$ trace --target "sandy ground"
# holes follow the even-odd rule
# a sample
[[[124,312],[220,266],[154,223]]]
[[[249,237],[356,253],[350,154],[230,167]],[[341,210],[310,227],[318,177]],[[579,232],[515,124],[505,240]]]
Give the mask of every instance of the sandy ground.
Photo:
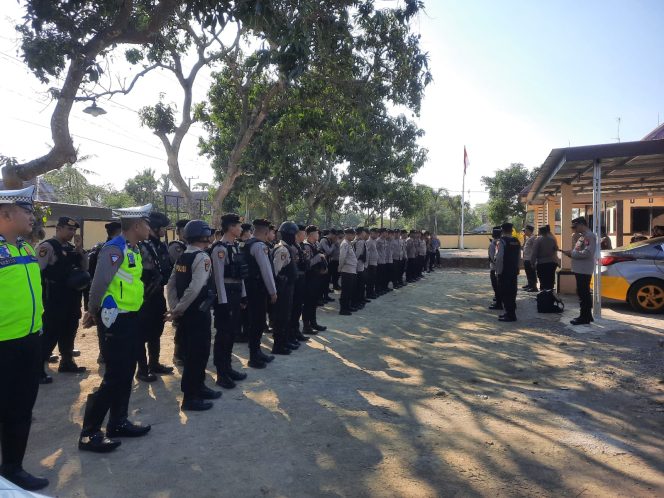
[[[563,323],[575,314],[572,308],[563,317],[535,314],[533,295],[519,295],[519,322],[502,325],[486,307],[491,292],[486,272],[446,270],[385,296],[352,317],[340,317],[332,306],[321,312],[319,321],[330,328],[290,357],[280,357],[262,372],[248,369],[249,379],[222,397],[209,412],[190,414],[180,412],[179,375],[164,377],[152,384],[135,383],[130,406],[132,418],[152,424],[152,432],[145,438],[125,441],[113,455],[80,453],[76,447],[85,396],[99,383],[95,333],[79,331],[80,363],[93,370],[88,375],[54,374],[55,383],[40,390],[25,468],[52,479],[44,494],[63,497],[272,497],[595,496],[664,496],[664,338],[661,317],[639,317],[623,305],[614,306],[597,325],[574,330]],[[166,328],[162,358],[168,362],[172,354],[172,329]],[[247,361],[246,344],[236,345],[236,366]]]

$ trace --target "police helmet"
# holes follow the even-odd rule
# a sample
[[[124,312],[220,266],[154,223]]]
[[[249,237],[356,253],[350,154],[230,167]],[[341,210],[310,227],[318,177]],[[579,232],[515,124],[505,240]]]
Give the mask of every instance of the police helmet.
[[[163,213],[154,211],[149,214],[149,224],[150,228],[156,231],[162,228],[166,227],[170,225],[170,221],[168,217]]]
[[[212,236],[213,232],[208,223],[202,220],[191,220],[185,225],[183,232],[183,237],[190,242],[195,241],[198,239],[207,238]]]
[[[286,221],[281,224],[279,228],[279,232],[283,234],[296,235],[299,229],[298,230],[298,225],[291,221]]]
[[[66,281],[66,286],[71,289],[78,291],[82,291],[88,287],[91,282],[91,278],[90,274],[86,271],[81,269],[75,269],[70,272],[68,277]]]

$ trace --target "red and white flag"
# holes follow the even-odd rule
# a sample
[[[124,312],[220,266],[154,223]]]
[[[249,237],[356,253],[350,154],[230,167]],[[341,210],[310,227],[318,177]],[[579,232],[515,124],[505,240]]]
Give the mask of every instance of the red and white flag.
[[[464,148],[464,176],[466,173],[467,168],[470,164],[468,156],[465,145]]]

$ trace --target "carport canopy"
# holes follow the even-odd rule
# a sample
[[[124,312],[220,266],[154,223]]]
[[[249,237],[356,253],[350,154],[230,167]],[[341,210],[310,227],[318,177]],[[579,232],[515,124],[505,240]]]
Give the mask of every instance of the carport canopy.
[[[575,197],[592,197],[594,189],[594,166],[598,164],[601,175],[598,182],[601,186],[601,195],[604,200],[610,200],[640,197],[664,196],[664,139],[661,139],[553,149],[543,164],[541,170],[531,186],[527,195],[527,202],[531,204],[543,204],[548,196],[555,196],[560,192],[562,183],[571,184]]]

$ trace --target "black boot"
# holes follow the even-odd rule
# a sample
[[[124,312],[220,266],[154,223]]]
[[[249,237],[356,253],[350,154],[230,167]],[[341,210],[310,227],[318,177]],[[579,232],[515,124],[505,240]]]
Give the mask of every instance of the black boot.
[[[269,363],[273,361],[274,360],[274,356],[265,354],[260,348],[257,354],[258,354],[258,358],[265,363]]]
[[[327,330],[327,328],[326,326],[322,326],[314,322],[312,325],[313,330],[320,331],[318,332]]]
[[[157,380],[157,376],[153,373],[147,370],[143,370],[141,369],[137,371],[135,378],[144,382],[149,382],[147,383],[153,382]]]
[[[185,398],[180,406],[183,411],[205,411],[210,409],[214,406],[212,402],[203,400],[199,398],[195,398],[191,399]]]
[[[73,360],[69,359],[70,360],[62,360],[59,365],[58,372],[63,373],[83,373],[87,371],[86,367],[78,366]]]
[[[222,372],[218,372],[217,376],[216,385],[217,385],[225,389],[232,389],[236,387],[236,383],[233,380],[228,373]]]
[[[111,438],[122,437],[141,437],[147,434],[151,429],[151,425],[145,425],[135,424],[126,419],[112,423],[110,420],[106,428],[106,435]]]
[[[211,400],[220,398],[222,396],[222,392],[220,391],[216,391],[207,387],[207,386],[203,385],[203,386],[199,392],[199,398],[205,400]]]
[[[0,475],[17,486],[28,491],[36,491],[44,488],[49,485],[48,479],[34,476],[25,471],[21,466],[2,465],[0,468]],[[10,490],[9,494],[13,494]]]
[[[82,433],[79,438],[78,446],[80,451],[88,451],[98,453],[107,453],[112,451],[121,445],[121,441],[113,440],[107,437],[100,431],[90,434],[86,434]]]
[[[246,379],[247,378],[247,374],[245,373],[239,372],[231,368],[225,373],[234,381],[241,381]]]

